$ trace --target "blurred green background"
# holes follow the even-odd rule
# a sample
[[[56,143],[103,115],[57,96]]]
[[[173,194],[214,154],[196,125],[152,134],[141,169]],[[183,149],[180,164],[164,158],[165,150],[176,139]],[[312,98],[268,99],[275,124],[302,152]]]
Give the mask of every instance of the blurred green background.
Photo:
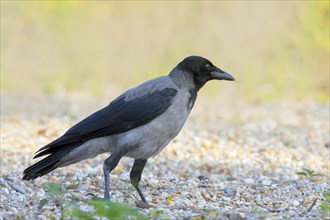
[[[202,94],[232,94],[243,99],[256,101],[292,98],[300,100],[306,99],[324,102],[329,102],[329,1],[222,1],[142,2],[130,1],[126,2],[98,1],[1,1],[1,91],[9,91],[53,94],[59,91],[87,93],[98,96],[105,96],[113,90],[124,89],[156,76],[167,74],[176,64],[188,55],[199,55],[207,57],[216,65],[232,74],[236,79],[236,83],[211,83]]]

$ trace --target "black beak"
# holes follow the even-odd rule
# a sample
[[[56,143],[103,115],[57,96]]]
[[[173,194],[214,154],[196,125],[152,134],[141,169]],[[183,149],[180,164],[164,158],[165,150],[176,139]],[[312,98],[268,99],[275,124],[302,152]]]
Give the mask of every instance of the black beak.
[[[222,80],[226,80],[233,81],[235,80],[233,76],[232,76],[228,73],[217,68],[217,69],[211,72],[212,79]]]

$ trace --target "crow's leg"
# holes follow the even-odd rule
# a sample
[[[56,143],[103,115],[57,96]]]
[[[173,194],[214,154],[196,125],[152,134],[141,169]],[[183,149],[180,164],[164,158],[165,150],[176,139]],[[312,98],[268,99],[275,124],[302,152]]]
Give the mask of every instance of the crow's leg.
[[[104,198],[106,199],[110,199],[110,174],[113,169],[118,165],[119,161],[119,160],[130,150],[126,148],[122,148],[121,150],[113,152],[110,157],[107,158],[104,162],[103,168],[104,176],[105,187]]]
[[[141,199],[144,203],[148,204],[143,194],[138,185],[139,185],[140,179],[141,181],[141,176],[144,168],[147,162],[147,159],[135,159],[132,169],[130,173],[130,176],[131,184],[134,186],[138,193],[141,198]]]

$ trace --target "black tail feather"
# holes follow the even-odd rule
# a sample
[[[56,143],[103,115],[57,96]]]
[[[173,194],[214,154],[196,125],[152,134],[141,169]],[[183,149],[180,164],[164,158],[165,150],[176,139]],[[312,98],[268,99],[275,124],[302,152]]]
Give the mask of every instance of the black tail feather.
[[[67,154],[76,147],[77,147],[77,144],[73,144],[63,147],[52,153],[45,158],[25,169],[23,173],[23,180],[30,180],[35,179],[48,173],[54,170],[60,166],[61,165],[60,160]]]

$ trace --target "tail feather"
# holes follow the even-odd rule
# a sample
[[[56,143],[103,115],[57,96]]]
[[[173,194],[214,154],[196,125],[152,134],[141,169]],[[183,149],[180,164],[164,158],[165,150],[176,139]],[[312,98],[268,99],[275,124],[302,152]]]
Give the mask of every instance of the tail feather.
[[[61,164],[60,162],[61,158],[77,147],[77,144],[70,144],[70,145],[63,147],[60,148],[43,159],[36,163],[25,169],[23,173],[23,180],[30,180],[35,179],[48,173],[54,170],[60,166]]]

